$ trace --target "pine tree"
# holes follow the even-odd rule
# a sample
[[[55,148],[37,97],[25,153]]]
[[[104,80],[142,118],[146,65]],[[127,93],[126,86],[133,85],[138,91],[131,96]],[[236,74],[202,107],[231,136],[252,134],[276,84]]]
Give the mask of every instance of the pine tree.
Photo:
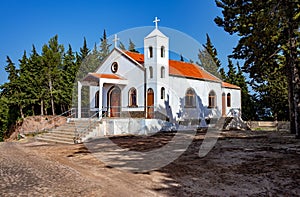
[[[51,111],[54,116],[55,114],[55,97],[57,97],[59,92],[59,88],[58,85],[61,80],[62,80],[61,76],[62,76],[60,72],[61,72],[60,68],[62,67],[62,59],[64,51],[64,47],[58,43],[58,37],[57,35],[55,36],[49,40],[48,45],[44,45],[42,49],[42,54],[43,72],[46,78],[46,80],[48,88],[48,92],[50,97],[50,101]]]
[[[213,45],[208,34],[206,34],[207,38],[206,44],[202,46],[204,47],[203,50],[199,50],[198,58],[200,61],[200,65],[206,70],[212,74],[220,78],[220,76],[219,69],[221,65],[220,61],[217,57],[217,51]]]
[[[240,87],[241,89],[241,96],[242,118],[245,120],[252,120],[257,119],[254,107],[254,103],[252,97],[249,92],[248,87],[245,76],[244,75],[241,68],[237,62],[237,66],[236,65],[235,67],[230,58],[228,58],[228,70],[227,75],[222,67],[220,70],[220,72],[224,81]],[[236,66],[238,70],[237,72],[236,68]]]
[[[30,85],[31,89],[31,93],[33,96],[33,100],[31,100],[32,104],[33,104],[32,108],[33,114],[35,111],[35,106],[39,106],[40,108],[40,115],[44,115],[44,108],[46,97],[47,87],[45,83],[45,76],[41,71],[43,70],[42,57],[38,54],[34,45],[33,44],[31,54],[28,61],[29,67],[28,65],[30,71],[27,75],[31,81]]]
[[[100,61],[103,61],[107,56],[110,52],[110,49],[109,49],[111,45],[112,44],[109,44],[107,39],[106,32],[104,29],[103,36],[100,40],[101,40],[101,41],[99,53]]]
[[[78,57],[77,58],[78,61],[81,61],[78,63],[82,63],[82,62],[88,55],[90,51],[87,46],[86,38],[84,37],[83,47],[80,48],[80,52]]]
[[[128,51],[137,53],[139,52],[135,49],[135,45],[131,39],[129,39],[129,44]]]
[[[218,26],[223,27],[226,32],[240,36],[240,40],[234,50],[232,57],[245,60],[243,68],[249,74],[252,79],[251,83],[259,94],[263,94],[260,87],[263,87],[263,91],[268,89],[264,86],[272,84],[275,87],[276,80],[274,81],[275,76],[285,75],[287,79],[288,85],[286,89],[288,89],[289,106],[289,110],[291,126],[291,132],[296,134],[296,138],[300,138],[300,87],[299,60],[300,34],[299,30],[300,18],[300,8],[298,0],[249,1],[243,0],[236,1],[226,0],[217,0],[216,3],[222,10],[223,17],[218,17],[214,20]],[[284,54],[283,69],[280,69],[280,58]],[[283,103],[278,103],[278,105],[283,105]],[[277,102],[285,102],[284,100]]]
[[[226,74],[224,68],[220,68],[219,72],[220,74],[221,79],[220,77],[220,79],[224,81],[226,80]]]
[[[63,60],[63,67],[62,78],[65,79],[60,82],[61,86],[61,91],[59,95],[61,108],[61,112],[65,112],[71,108],[72,98],[74,87],[74,86],[78,84],[74,84],[78,70],[77,64],[76,63],[76,59],[73,51],[71,45],[69,45],[67,51],[64,55]]]
[[[125,45],[121,42],[119,44],[119,48],[124,51],[126,50],[126,49]]]
[[[5,83],[2,87],[3,91],[3,94],[8,98],[9,98],[10,107],[16,106],[19,110],[19,111],[21,118],[25,118],[23,110],[24,106],[24,93],[22,87],[23,85],[20,79],[19,72],[20,71],[16,69],[15,65],[9,57],[7,55],[7,61],[8,65],[5,68],[6,72],[8,72],[8,78],[9,82]],[[25,52],[25,57],[23,56],[24,61],[26,61],[26,54]]]
[[[229,57],[228,59],[228,70],[226,80],[227,82],[232,84],[236,84],[236,69],[232,62],[232,61]]]
[[[181,53],[180,57],[180,61],[184,62],[184,59]]]
[[[4,83],[1,87],[1,91],[0,98],[2,103],[1,108],[3,107],[3,117],[2,115],[0,116],[4,119],[0,121],[2,122],[0,123],[7,127],[5,128],[1,128],[2,132],[2,133],[6,133],[11,125],[21,116],[23,116],[23,112],[22,109],[19,104],[19,97],[20,93],[19,82],[20,82],[19,77],[19,72],[16,68],[15,65],[9,57],[7,55],[7,65],[5,69],[8,74],[8,82]],[[5,115],[7,112],[7,116]]]
[[[4,141],[4,138],[7,133],[9,126],[10,117],[9,112],[9,104],[8,100],[4,95],[0,94],[0,126],[0,142]]]
[[[217,67],[217,69],[219,69],[221,65],[221,63],[217,56],[218,55],[217,52],[216,48],[214,47],[208,34],[206,34],[206,36],[207,40],[205,45],[202,46],[206,49],[213,59]]]

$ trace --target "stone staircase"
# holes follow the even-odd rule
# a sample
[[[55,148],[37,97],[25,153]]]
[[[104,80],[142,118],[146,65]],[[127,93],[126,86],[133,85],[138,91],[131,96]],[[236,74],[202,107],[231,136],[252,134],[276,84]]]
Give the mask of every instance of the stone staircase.
[[[95,124],[92,124],[92,127],[90,127],[91,123],[87,120],[75,120],[77,121],[72,120],[61,126],[54,128],[50,130],[45,133],[36,136],[36,140],[40,141],[56,143],[67,144],[73,144],[76,142],[74,141],[77,131],[78,133],[82,132],[87,133],[93,130],[96,126]]]

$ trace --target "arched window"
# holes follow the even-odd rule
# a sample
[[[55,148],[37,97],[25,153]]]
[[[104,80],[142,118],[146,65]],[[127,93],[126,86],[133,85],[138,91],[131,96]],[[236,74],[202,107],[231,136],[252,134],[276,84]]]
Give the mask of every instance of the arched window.
[[[151,58],[153,57],[153,47],[151,45],[148,49],[148,57]]]
[[[161,69],[161,78],[165,78],[165,67],[162,66]]]
[[[162,58],[165,57],[165,47],[163,46],[161,46],[161,56]]]
[[[99,92],[98,90],[95,94],[95,108],[99,108]]]
[[[161,89],[161,99],[165,99],[165,88],[163,86]]]
[[[131,88],[129,91],[129,100],[128,98],[129,102],[129,106],[132,107],[136,107],[137,105],[137,92],[135,88]]]
[[[208,99],[208,107],[211,108],[215,108],[216,106],[216,95],[214,91],[210,91]]]
[[[195,107],[196,105],[196,100],[195,91],[193,89],[189,88],[186,92],[185,97],[185,107]]]
[[[227,95],[227,107],[231,107],[231,94],[229,92]]]
[[[150,78],[153,78],[153,67],[150,66],[149,69]]]

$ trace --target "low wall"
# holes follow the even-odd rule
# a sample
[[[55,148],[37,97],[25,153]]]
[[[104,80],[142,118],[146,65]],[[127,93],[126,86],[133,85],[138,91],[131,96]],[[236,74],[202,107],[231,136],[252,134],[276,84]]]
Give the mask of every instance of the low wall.
[[[146,135],[154,133],[160,131],[164,124],[164,121],[156,119],[128,119],[124,118],[126,119],[111,119],[103,120],[102,126],[104,135],[116,135],[127,134],[142,135]]]
[[[270,130],[285,131],[289,131],[290,129],[290,122],[288,121],[248,121],[249,127],[250,125],[251,130],[261,129]]]

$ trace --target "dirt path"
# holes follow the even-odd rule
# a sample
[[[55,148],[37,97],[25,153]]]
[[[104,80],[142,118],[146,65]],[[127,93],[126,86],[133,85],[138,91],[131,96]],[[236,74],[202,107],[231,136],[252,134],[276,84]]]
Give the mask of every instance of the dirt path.
[[[0,143],[0,196],[212,196],[267,196],[271,195],[296,196],[300,194],[300,141],[295,139],[290,134],[284,133],[256,132],[240,132],[231,131],[222,134],[213,150],[204,159],[197,156],[203,138],[203,134],[198,134],[186,152],[173,162],[163,168],[146,173],[134,173],[109,167],[93,156],[82,144],[76,145],[58,145],[36,142],[32,138],[24,142],[12,142]],[[113,141],[123,147],[144,151],[155,148],[160,144],[164,144],[171,135],[159,135],[146,138],[130,136],[114,138]]]

